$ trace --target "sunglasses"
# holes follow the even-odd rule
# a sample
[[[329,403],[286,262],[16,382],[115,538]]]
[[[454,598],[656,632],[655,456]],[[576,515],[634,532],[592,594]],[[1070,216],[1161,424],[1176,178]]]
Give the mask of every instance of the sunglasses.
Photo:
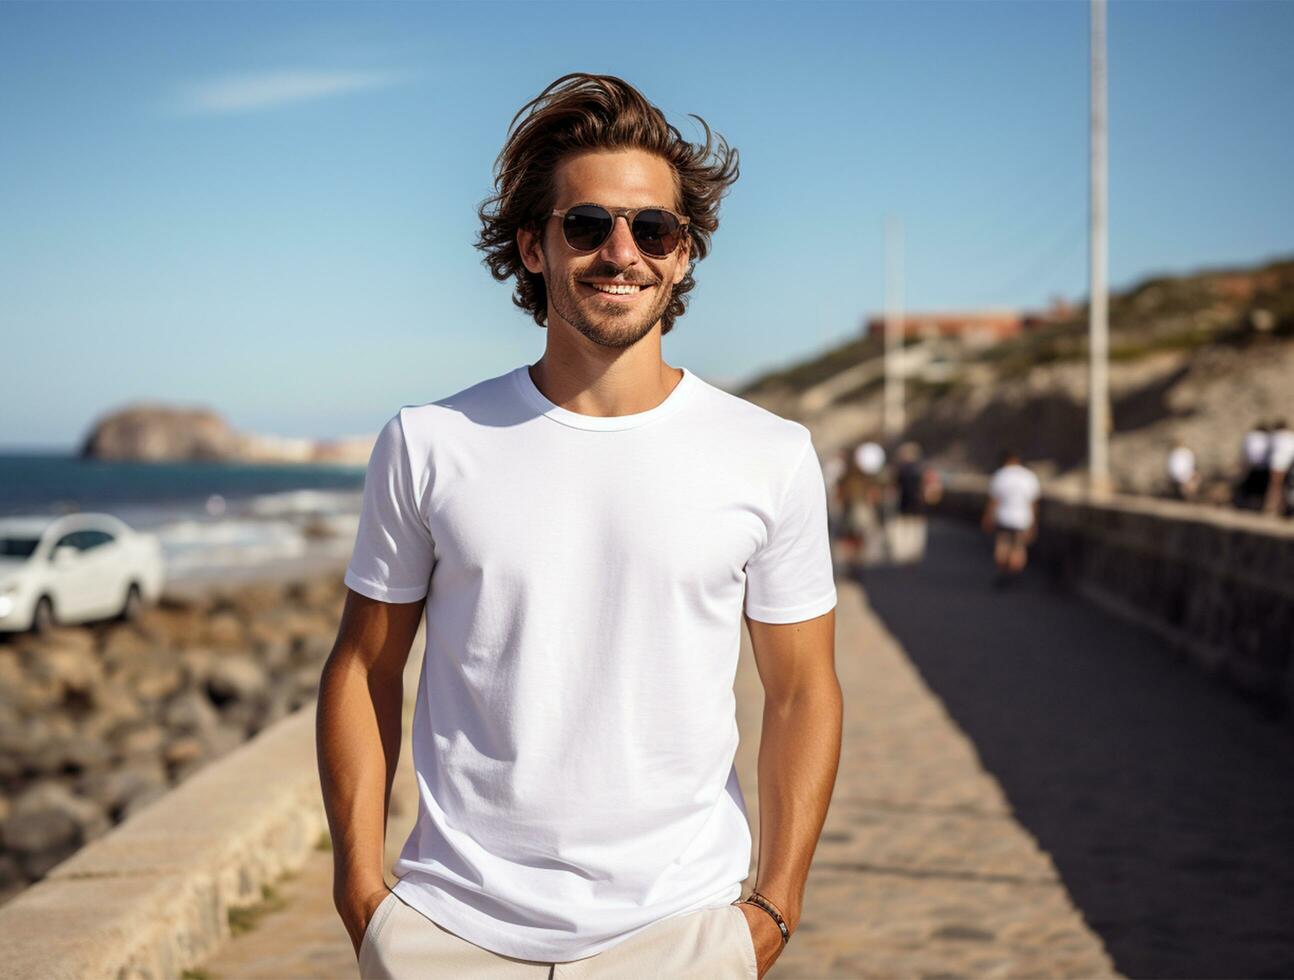
[[[562,218],[562,228],[565,242],[577,252],[590,252],[599,248],[611,235],[616,217],[624,216],[629,224],[633,239],[641,252],[652,257],[663,258],[673,254],[683,241],[690,219],[660,207],[626,208],[607,208],[593,203],[581,203],[566,209],[553,210],[550,215]]]

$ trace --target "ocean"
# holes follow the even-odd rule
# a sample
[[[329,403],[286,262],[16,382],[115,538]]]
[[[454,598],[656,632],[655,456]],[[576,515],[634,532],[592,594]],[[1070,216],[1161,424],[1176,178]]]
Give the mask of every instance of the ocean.
[[[50,515],[88,511],[113,514],[136,530],[156,534],[162,546],[168,580],[196,579],[248,571],[258,566],[305,560],[345,559],[353,545],[364,481],[364,466],[301,464],[252,464],[208,462],[123,462],[81,459],[67,452],[0,451],[0,517]]]

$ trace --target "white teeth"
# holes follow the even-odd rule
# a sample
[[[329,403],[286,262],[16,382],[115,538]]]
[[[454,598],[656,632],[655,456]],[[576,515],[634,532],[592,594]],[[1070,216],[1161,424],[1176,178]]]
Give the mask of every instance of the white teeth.
[[[630,294],[638,292],[642,287],[638,285],[625,284],[621,285],[608,285],[592,283],[587,284],[602,292],[613,294]]]

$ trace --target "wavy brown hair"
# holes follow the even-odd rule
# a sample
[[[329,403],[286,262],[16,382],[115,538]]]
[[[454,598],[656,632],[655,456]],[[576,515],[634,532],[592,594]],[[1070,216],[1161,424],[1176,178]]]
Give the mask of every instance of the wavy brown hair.
[[[637,149],[656,154],[671,165],[676,185],[675,209],[691,219],[688,226],[690,265],[687,275],[673,287],[671,299],[661,319],[661,333],[668,333],[686,306],[686,294],[694,288],[694,264],[708,255],[712,233],[718,228],[719,202],[739,176],[738,153],[699,116],[693,115],[705,131],[705,143],[689,143],[658,109],[630,84],[615,76],[572,73],[558,78],[518,111],[509,126],[508,137],[494,165],[494,192],[478,209],[482,227],[475,245],[485,253],[484,261],[494,278],[503,283],[516,276],[513,304],[530,314],[538,325],[547,326],[547,290],[543,276],[525,269],[516,240],[518,229],[528,226],[540,234],[555,203],[554,173],[559,163],[570,154],[593,150]]]

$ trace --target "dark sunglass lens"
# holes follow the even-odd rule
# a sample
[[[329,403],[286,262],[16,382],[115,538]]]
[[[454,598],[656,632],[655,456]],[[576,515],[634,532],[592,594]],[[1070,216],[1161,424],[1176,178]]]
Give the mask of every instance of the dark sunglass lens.
[[[587,205],[573,208],[567,212],[563,222],[563,229],[566,240],[572,248],[583,251],[593,250],[599,247],[611,232],[613,219],[610,213],[601,208]]]
[[[659,257],[663,257],[673,253],[678,246],[682,227],[672,214],[666,211],[655,209],[650,209],[639,213],[633,224],[633,233],[638,246],[646,253]]]

